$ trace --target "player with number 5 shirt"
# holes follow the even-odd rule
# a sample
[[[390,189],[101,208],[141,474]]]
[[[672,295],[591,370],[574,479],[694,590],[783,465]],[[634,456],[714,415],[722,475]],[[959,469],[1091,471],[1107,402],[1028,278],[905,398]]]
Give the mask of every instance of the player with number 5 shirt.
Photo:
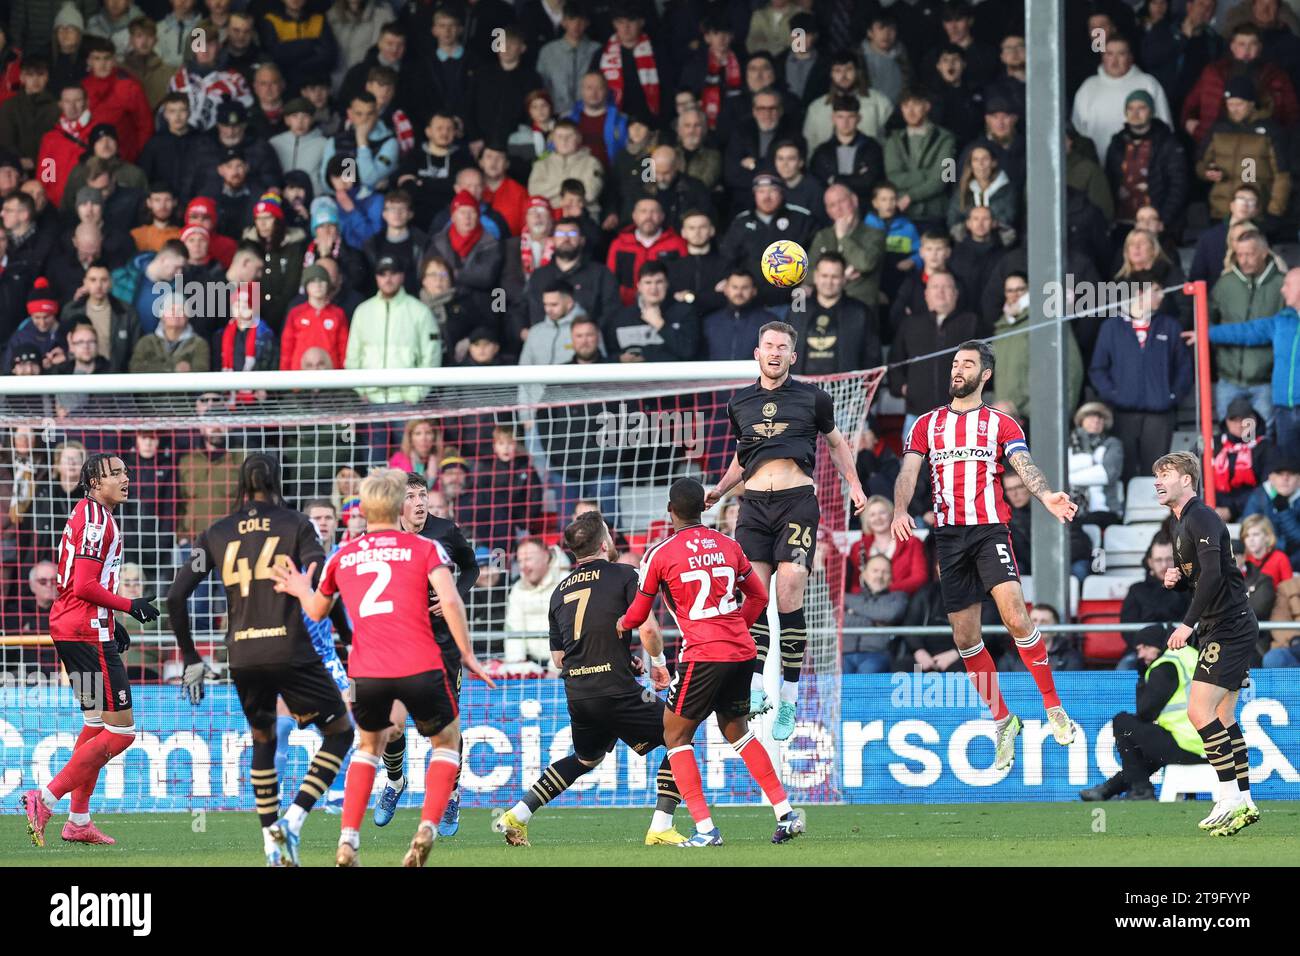
[[[1076,730],[1060,704],[1040,630],[1029,619],[1008,526],[1011,511],[1003,498],[1000,476],[1004,457],[1043,504],[1061,523],[1071,520],[1078,508],[1065,492],[1053,492],[1031,458],[1023,430],[1013,418],[984,404],[982,391],[993,374],[995,359],[990,345],[973,339],[958,346],[951,368],[950,402],[917,418],[905,440],[905,459],[895,486],[893,536],[902,542],[912,535],[915,526],[909,511],[922,460],[929,457],[932,478],[935,546],[939,564],[941,593],[959,653],[973,684],[990,709],[997,726],[994,769],[1009,769],[1014,761],[1014,742],[1023,722],[1008,709],[999,689],[996,665],[984,645],[981,632],[981,603],[991,595],[1026,667],[1040,691],[1055,741],[1062,745],[1072,743]]]

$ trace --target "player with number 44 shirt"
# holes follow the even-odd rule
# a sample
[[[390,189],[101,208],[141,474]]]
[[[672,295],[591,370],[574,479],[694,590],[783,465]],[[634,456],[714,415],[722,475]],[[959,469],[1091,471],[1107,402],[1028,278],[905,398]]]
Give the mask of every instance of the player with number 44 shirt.
[[[1053,492],[1031,458],[1023,430],[1013,418],[986,405],[981,393],[994,372],[994,351],[986,342],[971,340],[958,346],[951,368],[950,402],[917,418],[905,440],[905,458],[895,486],[893,536],[901,542],[912,535],[915,523],[908,512],[922,460],[929,458],[933,492],[934,535],[939,566],[941,594],[959,653],[972,682],[990,709],[997,726],[994,768],[1009,769],[1014,761],[1014,740],[1023,727],[1020,719],[1009,711],[998,687],[996,664],[982,642],[981,613],[983,598],[991,595],[1026,667],[1040,691],[1055,741],[1065,746],[1073,741],[1076,730],[1060,704],[1040,630],[1029,619],[1008,526],[1010,511],[1004,499],[1000,479],[1004,457],[1048,511],[1063,523],[1071,520],[1078,509],[1065,492]]]

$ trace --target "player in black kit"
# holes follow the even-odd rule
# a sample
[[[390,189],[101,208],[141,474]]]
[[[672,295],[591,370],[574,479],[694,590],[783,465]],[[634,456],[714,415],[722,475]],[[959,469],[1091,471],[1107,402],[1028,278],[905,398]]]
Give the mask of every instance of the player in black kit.
[[[607,526],[599,511],[579,515],[564,531],[564,547],[575,555],[576,565],[554,590],[550,605],[550,645],[554,662],[562,671],[571,723],[574,752],[547,767],[521,800],[493,824],[510,845],[528,845],[527,830],[531,815],[601,763],[620,739],[639,756],[664,746],[663,727],[664,702],[637,682],[641,659],[631,658],[629,632],[619,632],[614,625],[637,597],[638,569],[612,561],[616,554]],[[681,799],[666,755],[658,770],[656,811],[645,840],[645,845],[681,845],[687,839],[673,827],[673,814]],[[656,690],[663,690],[670,682],[658,629],[641,627],[641,643],[651,655],[651,680]]]
[[[826,436],[832,462],[849,488],[856,515],[866,507],[866,497],[857,476],[854,455],[835,424],[833,401],[827,392],[813,384],[795,381],[789,371],[796,358],[797,332],[786,322],[769,322],[761,328],[754,355],[761,373],[756,383],[738,392],[728,404],[728,414],[738,449],[726,473],[705,499],[710,508],[737,483],[745,482],[735,536],[768,591],[776,594],[783,677],[773,738],[787,740],[794,731],[799,678],[807,640],[804,595],[815,552],[820,515],[813,475],[818,434]],[[766,612],[751,628],[758,651],[751,686],[750,717],[771,709],[762,685],[770,638]],[[776,586],[770,584],[775,569]]]
[[[1172,633],[1167,644],[1172,650],[1185,646],[1196,627],[1199,658],[1189,693],[1187,715],[1204,741],[1206,755],[1219,777],[1219,794],[1214,809],[1198,826],[1217,836],[1229,836],[1260,820],[1249,791],[1249,763],[1244,739],[1235,715],[1239,691],[1248,678],[1248,669],[1258,637],[1258,622],[1248,602],[1244,580],[1232,555],[1230,534],[1221,518],[1195,494],[1200,480],[1199,460],[1191,452],[1176,452],[1161,457],[1154,464],[1156,498],[1172,510],[1175,566],[1165,573],[1165,588],[1192,588],[1192,600],[1182,623]]]
[[[401,530],[417,534],[442,545],[455,565],[456,586],[462,600],[468,604],[470,591],[479,578],[479,568],[474,550],[456,524],[449,519],[430,514],[428,488],[424,477],[407,472],[405,497],[399,520]],[[394,723],[383,756],[387,779],[374,813],[374,824],[382,827],[391,821],[401,794],[405,790],[406,726],[407,710],[398,700],[393,706]],[[460,654],[431,587],[429,595],[431,626],[443,658],[445,672],[453,690],[458,708],[462,677]],[[438,829],[439,837],[455,836],[459,827],[459,767],[455,785]]]
[[[279,464],[273,456],[255,452],[241,463],[236,509],[197,537],[190,562],[180,565],[166,599],[170,621],[185,662],[184,687],[192,704],[201,702],[206,668],[194,645],[187,606],[188,599],[213,567],[219,568],[227,599],[227,644],[230,673],[253,736],[251,777],[256,805],[262,825],[268,865],[298,866],[299,833],[309,811],[330,787],[353,741],[354,728],[342,695],[314,647],[296,598],[276,592],[271,570],[275,563],[303,567],[324,565],[324,552],[314,526],[305,515],[286,506],[280,493]],[[277,696],[282,698],[301,728],[314,723],[324,736],[292,805],[279,820],[279,787],[275,766]]]

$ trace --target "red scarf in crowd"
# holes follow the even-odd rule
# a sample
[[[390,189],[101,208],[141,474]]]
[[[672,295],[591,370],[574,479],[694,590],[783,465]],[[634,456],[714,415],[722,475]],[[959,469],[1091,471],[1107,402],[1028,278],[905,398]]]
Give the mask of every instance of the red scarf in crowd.
[[[1225,493],[1237,488],[1253,487],[1258,484],[1253,468],[1253,449],[1260,439],[1243,442],[1235,441],[1225,434],[1222,446],[1213,459],[1216,491]]]
[[[484,231],[480,221],[471,232],[462,235],[454,226],[448,230],[449,240],[457,256],[464,262],[468,257],[474,247],[482,236]]]
[[[535,262],[531,243],[526,235],[521,237],[520,246],[522,269],[525,278],[529,277],[539,265],[546,265],[551,262],[554,251],[554,240],[553,236],[548,236],[543,244],[543,249],[540,263]]]
[[[726,91],[740,89],[741,77],[738,57],[728,49],[725,62],[719,63],[711,49],[707,54],[707,66],[702,93],[702,103],[710,128],[715,127]]]
[[[341,239],[337,239],[330,251],[321,254],[317,247],[317,242],[314,238],[308,246],[304,254],[303,261],[304,268],[313,264],[320,258],[325,257],[334,259],[337,263],[339,256]]]
[[[224,328],[222,338],[222,371],[248,371],[252,369],[256,358],[258,322],[247,329],[239,330],[235,321],[231,321]],[[242,348],[243,356],[238,368],[235,364],[236,334],[243,331],[244,339]]]
[[[660,100],[660,84],[653,50],[649,37],[643,33],[632,50],[639,79],[649,110],[658,115]],[[613,95],[616,106],[622,107],[624,87],[622,47],[616,35],[610,39],[601,56],[599,66]]]

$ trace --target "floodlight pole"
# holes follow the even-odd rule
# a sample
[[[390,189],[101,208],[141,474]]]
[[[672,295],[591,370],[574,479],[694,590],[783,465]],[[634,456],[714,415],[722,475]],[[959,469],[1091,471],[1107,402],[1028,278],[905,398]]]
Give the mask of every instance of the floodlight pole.
[[[1068,417],[1078,396],[1066,396],[1067,382],[1065,337],[1074,333],[1058,316],[1046,316],[1044,306],[1048,301],[1066,302],[1064,295],[1052,296],[1050,291],[1065,281],[1065,130],[1063,0],[1026,0],[1027,66],[1027,155],[1028,257],[1031,315],[1036,323],[1053,317],[1058,320],[1030,331],[1029,410],[1020,410],[1032,421],[1031,448],[1034,459],[1054,490],[1067,488]],[[1043,508],[1034,505],[1032,524],[1032,566],[1035,602],[1052,604],[1066,621],[1073,612],[1069,605],[1069,529]]]

